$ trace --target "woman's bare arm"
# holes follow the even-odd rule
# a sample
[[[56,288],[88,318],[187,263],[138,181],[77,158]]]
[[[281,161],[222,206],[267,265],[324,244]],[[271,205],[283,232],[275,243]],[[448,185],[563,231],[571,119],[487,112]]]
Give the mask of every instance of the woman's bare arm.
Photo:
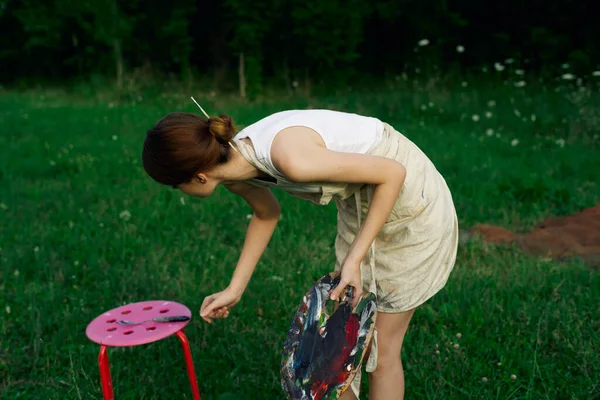
[[[259,260],[270,240],[274,231],[280,216],[280,207],[276,198],[268,188],[255,186],[244,183],[225,184],[225,186],[228,190],[244,198],[254,211],[253,215],[248,226],[245,239],[241,253],[229,286],[234,290],[241,295],[245,290]]]
[[[337,152],[328,150],[319,135],[311,129],[304,127],[292,127],[281,131],[275,138],[271,150],[271,156],[275,167],[291,181],[298,182],[335,182],[371,184],[376,185],[369,211],[361,228],[348,254],[348,258],[359,263],[365,256],[371,244],[389,216],[400,192],[406,176],[406,171],[403,165],[394,160],[377,156]]]

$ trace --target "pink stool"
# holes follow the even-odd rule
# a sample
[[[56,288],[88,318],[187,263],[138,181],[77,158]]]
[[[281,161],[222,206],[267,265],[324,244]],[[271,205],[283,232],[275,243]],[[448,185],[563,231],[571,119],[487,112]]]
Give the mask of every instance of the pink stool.
[[[107,346],[121,347],[141,345],[157,341],[174,334],[180,339],[182,346],[188,374],[194,400],[200,400],[196,377],[188,340],[183,331],[189,321],[177,322],[155,322],[149,321],[139,325],[128,325],[116,324],[120,320],[126,320],[138,322],[152,319],[156,317],[175,316],[183,315],[191,318],[191,311],[185,306],[175,302],[159,300],[157,301],[147,301],[129,304],[108,311],[95,318],[87,327],[86,334],[90,340],[101,345],[98,359],[104,400],[114,400],[114,395],[108,359]]]

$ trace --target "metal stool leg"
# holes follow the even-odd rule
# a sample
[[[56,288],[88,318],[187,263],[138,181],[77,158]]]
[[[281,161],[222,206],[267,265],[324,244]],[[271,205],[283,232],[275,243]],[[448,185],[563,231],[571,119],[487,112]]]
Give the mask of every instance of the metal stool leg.
[[[188,340],[182,329],[176,333],[181,342],[184,354],[188,375],[193,395],[194,400],[200,400],[200,395],[197,383],[197,381],[191,353]]]
[[[107,346],[101,345],[98,360],[99,364],[101,380],[103,395],[103,400],[114,400],[114,395],[112,381],[110,373],[108,354],[107,350]]]

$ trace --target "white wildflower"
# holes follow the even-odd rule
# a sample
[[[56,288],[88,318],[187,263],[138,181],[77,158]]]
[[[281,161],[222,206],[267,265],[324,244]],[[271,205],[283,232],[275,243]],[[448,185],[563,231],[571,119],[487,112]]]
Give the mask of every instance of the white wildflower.
[[[524,75],[525,73],[525,71],[521,69],[517,69],[516,71],[515,69],[515,74],[520,75]]]
[[[566,73],[561,76],[561,78],[564,80],[571,80],[575,79],[575,75],[574,75],[570,73]]]
[[[460,339],[462,336],[462,334],[461,333],[457,333],[456,336],[456,337]]]
[[[472,120],[476,122],[479,121],[480,118],[479,115],[475,114],[473,115],[472,116]]]
[[[486,377],[482,377],[482,381],[485,382],[489,381],[488,380],[488,378]]]
[[[422,104],[420,108],[423,112],[424,111],[427,109],[427,105],[426,104],[423,104],[423,106]]]
[[[247,219],[251,219],[252,218],[252,214],[247,214],[246,217]]]
[[[600,77],[600,70],[596,71],[595,70],[592,74],[592,76],[599,77]]]
[[[74,262],[74,266],[78,266],[79,265],[79,261],[77,260],[75,261]]]
[[[5,308],[7,314],[10,314],[11,312],[11,307],[7,305]]]
[[[123,210],[119,215],[120,219],[125,220],[123,221],[128,221],[131,217],[131,213],[127,210]]]
[[[486,134],[489,138],[490,137],[494,135],[494,130],[490,128],[486,130]]]
[[[295,80],[292,82],[292,86],[295,88],[297,88],[299,84],[298,81]]]
[[[491,107],[489,108],[495,107],[496,103],[494,100],[489,100],[487,103],[488,107]]]
[[[517,378],[515,374],[512,374],[510,377],[511,380],[516,380],[516,378]]]
[[[494,65],[494,67],[496,70],[496,71],[500,72],[504,70],[505,68],[505,66],[498,62],[497,61]]]
[[[185,205],[185,199],[184,197],[180,197],[180,201],[181,205]]]
[[[429,43],[430,43],[428,39],[423,39],[418,42],[419,47],[420,46],[423,47],[429,45]]]
[[[461,83],[462,88],[463,87],[467,87],[468,86],[468,82],[464,81]]]
[[[493,116],[492,112],[488,111],[485,113],[486,118],[488,118],[488,119],[492,117]]]
[[[509,58],[505,60],[505,64],[511,64],[515,61],[514,60],[513,58]]]
[[[113,141],[116,141],[118,139],[117,135],[113,135],[112,138]]]
[[[511,146],[515,147],[516,146],[518,145],[519,141],[518,139],[513,139],[511,142]]]
[[[35,246],[33,250],[35,253],[39,252],[40,248],[39,250],[39,246]]]
[[[537,121],[535,120],[537,119],[535,114],[532,114],[531,117],[531,121],[533,122]]]
[[[515,109],[513,111],[515,115],[515,116],[520,117],[521,117],[521,114],[519,110]]]
[[[17,277],[20,275],[20,272],[17,268],[13,273],[14,276]]]
[[[524,81],[519,81],[514,83],[514,86],[519,88],[522,87],[526,86],[526,82]]]
[[[465,47],[461,45],[459,45],[456,47],[456,51],[459,53],[463,53],[465,51]]]
[[[565,145],[565,140],[561,138],[556,140],[556,144],[560,146],[562,149]]]

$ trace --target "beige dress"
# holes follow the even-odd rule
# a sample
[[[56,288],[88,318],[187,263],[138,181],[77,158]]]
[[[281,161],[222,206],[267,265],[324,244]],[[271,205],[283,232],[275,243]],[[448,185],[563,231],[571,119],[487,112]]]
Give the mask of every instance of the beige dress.
[[[364,289],[376,293],[378,311],[392,313],[408,311],[422,304],[443,288],[454,266],[458,243],[458,222],[450,191],[445,181],[433,164],[417,146],[388,124],[384,124],[384,130],[382,138],[370,148],[367,154],[394,159],[405,166],[407,174],[403,187],[388,219],[376,238],[366,260],[373,268],[361,268]],[[374,185],[335,183],[298,184],[290,182],[276,170],[256,157],[252,147],[241,141],[236,141],[237,146],[244,157],[258,169],[276,179],[276,184],[256,179],[247,182],[251,184],[279,188],[297,197],[309,200],[316,204],[325,205],[334,200],[337,207],[337,235],[335,243],[336,259],[335,269],[339,270],[344,259],[368,210]],[[375,370],[377,355],[377,337],[375,333],[371,355],[367,363],[367,372]],[[360,384],[360,373],[351,386],[357,397]]]

